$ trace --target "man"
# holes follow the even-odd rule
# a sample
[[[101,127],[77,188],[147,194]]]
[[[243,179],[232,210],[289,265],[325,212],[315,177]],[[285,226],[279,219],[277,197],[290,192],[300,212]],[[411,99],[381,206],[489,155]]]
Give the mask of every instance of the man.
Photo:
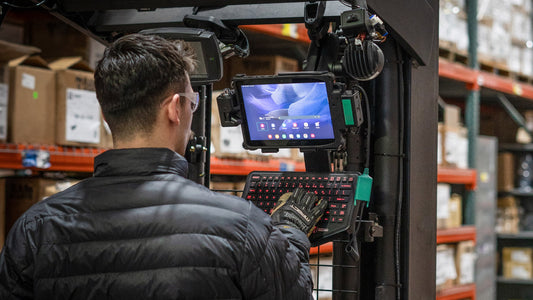
[[[314,197],[300,191],[285,196],[271,218],[253,205],[240,198],[215,193],[186,179],[187,163],[183,157],[189,136],[192,115],[198,104],[198,95],[192,90],[188,75],[192,67],[189,53],[183,44],[169,42],[159,37],[134,34],[119,39],[107,49],[95,72],[96,91],[104,116],[112,131],[115,149],[107,151],[95,158],[94,176],[35,205],[18,220],[9,234],[0,258],[0,299],[311,299],[312,284],[308,262],[309,241],[305,233],[310,232],[326,207],[322,201],[313,208]]]

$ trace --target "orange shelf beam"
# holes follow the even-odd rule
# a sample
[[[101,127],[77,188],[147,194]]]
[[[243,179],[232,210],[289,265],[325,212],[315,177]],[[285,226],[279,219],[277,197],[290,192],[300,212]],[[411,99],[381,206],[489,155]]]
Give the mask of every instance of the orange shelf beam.
[[[476,299],[476,295],[475,294],[476,288],[475,284],[469,284],[467,285],[463,285],[450,288],[437,292],[436,300],[451,300],[470,299],[474,300]]]
[[[484,71],[478,71],[471,69],[464,65],[458,63],[450,62],[442,58],[439,58],[439,76],[465,83],[468,86],[476,88],[482,87],[508,94],[522,97],[528,99],[533,100],[533,86],[529,84],[520,83],[508,78]]]
[[[296,162],[288,160],[272,159],[270,158],[264,161],[260,161],[248,159],[224,159],[215,157],[211,157],[211,166],[210,170],[211,174],[232,175],[247,175],[253,171],[281,171],[285,170],[290,171],[305,171],[305,164],[302,162]]]
[[[475,71],[462,64],[451,62],[439,57],[439,70],[438,72],[440,77],[442,77],[473,85],[477,84],[478,81],[479,71]]]
[[[58,146],[15,144],[0,144],[0,168],[7,169],[27,169],[39,171],[60,171],[83,172],[93,172],[93,162],[95,156],[105,151],[105,149],[95,148],[62,147]],[[49,168],[24,167],[22,163],[23,157],[23,153],[31,150],[36,151],[40,150],[49,152],[50,157],[49,161],[51,163]]]
[[[470,169],[463,169],[442,167],[438,167],[437,182],[442,183],[460,184],[464,184],[467,189],[471,190],[475,190],[477,185],[477,174],[476,170]]]
[[[447,229],[441,229],[437,230],[437,235],[436,240],[437,244],[454,243],[471,240],[475,242],[476,240],[476,230],[475,226],[462,226],[462,227]]]
[[[312,247],[310,250],[310,255],[325,254],[331,254],[333,251],[333,242],[329,242],[322,245],[316,247]]]
[[[240,26],[240,28],[265,34],[279,38],[287,40],[300,42],[309,44],[311,42],[307,34],[307,30],[303,24],[272,24],[270,25],[246,25]]]

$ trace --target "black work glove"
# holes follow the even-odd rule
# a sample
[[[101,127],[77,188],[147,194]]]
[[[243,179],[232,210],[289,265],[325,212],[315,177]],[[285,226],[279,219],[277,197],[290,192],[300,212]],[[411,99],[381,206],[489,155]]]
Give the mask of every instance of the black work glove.
[[[297,188],[293,193],[286,193],[281,196],[276,206],[272,212],[271,217],[275,225],[290,226],[301,230],[309,236],[312,232],[316,224],[323,214],[327,206],[327,201],[321,199],[316,206],[314,205],[318,198],[315,194]]]

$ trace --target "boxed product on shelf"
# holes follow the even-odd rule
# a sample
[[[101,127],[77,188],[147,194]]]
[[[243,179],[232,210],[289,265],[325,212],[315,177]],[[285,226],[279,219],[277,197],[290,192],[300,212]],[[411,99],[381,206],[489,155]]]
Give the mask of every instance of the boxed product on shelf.
[[[223,67],[224,73],[222,79],[214,84],[214,90],[229,88],[233,77],[238,74],[255,75],[273,75],[282,72],[293,72],[301,70],[300,69],[298,60],[277,55],[256,55],[245,58],[241,58],[233,57],[225,61]]]
[[[443,133],[442,135],[444,148],[443,155],[443,164],[447,166],[465,169],[468,168],[468,146],[467,129],[464,127],[451,127],[443,126]]]
[[[237,196],[241,197],[242,195],[242,191],[244,191],[244,186],[245,188],[246,181],[239,181],[234,183],[234,188],[237,192],[236,193]]]
[[[437,229],[456,228],[462,226],[462,197],[456,193],[451,194],[451,185],[443,183],[437,183]]]
[[[519,233],[520,213],[520,208],[515,197],[511,196],[498,198],[497,207],[496,227],[495,228],[496,232],[501,233]]]
[[[446,105],[444,109],[444,123],[439,126],[440,138],[442,155],[441,164],[445,166],[461,168],[468,168],[468,148],[467,129],[461,125],[461,111],[459,107],[452,105]]]
[[[14,143],[54,144],[55,140],[55,120],[56,116],[55,107],[55,75],[46,62],[39,56],[33,55],[31,56],[25,56],[12,60],[8,63],[9,69],[9,93],[8,116],[8,141]]]
[[[518,126],[512,119],[504,110],[500,109],[493,109],[486,113],[482,113],[480,116],[480,124],[479,122],[480,135],[484,135],[493,136],[497,137],[499,143],[516,143],[516,135],[518,128]]]
[[[515,185],[515,166],[514,155],[509,152],[502,152],[498,154],[498,179],[497,177],[498,185],[498,191],[510,191],[514,189]]]
[[[522,248],[516,247],[504,247],[502,250],[503,271],[503,275],[505,278],[524,279],[533,279],[533,248],[523,247]]]
[[[446,227],[449,228],[456,228],[461,226],[462,224],[462,198],[459,194],[453,193],[450,198],[449,201],[449,216],[447,220],[447,224]]]
[[[454,286],[454,284],[457,278],[457,272],[455,262],[455,246],[446,244],[442,244],[437,246],[436,253],[436,287],[437,291]]]
[[[447,228],[448,220],[450,215],[449,206],[450,196],[451,192],[451,188],[449,184],[442,183],[438,183],[437,186],[437,229],[443,229]]]
[[[458,243],[456,247],[456,261],[455,259],[457,274],[457,279],[456,283],[460,285],[465,284],[469,284],[474,282],[475,265],[476,257],[475,245],[474,241],[464,241]]]
[[[32,177],[30,178],[6,178],[5,182],[6,216],[5,220],[6,232],[10,229],[14,222],[28,209],[34,204],[48,197],[69,187],[78,182],[74,180],[58,180]]]
[[[8,120],[8,110],[9,88],[9,73],[8,62],[12,60],[24,56],[38,54],[41,50],[35,47],[11,43],[6,41],[0,40],[0,141],[4,142],[7,140]]]
[[[81,146],[104,147],[103,137],[106,133],[104,126],[99,104],[95,92],[93,71],[85,61],[80,57],[66,57],[51,62],[50,66],[56,73],[56,144],[60,145],[75,146]]]
[[[210,189],[214,191],[231,195],[235,195],[235,192],[232,191],[235,189],[235,183],[233,182],[225,181],[227,182],[222,182],[210,181]]]

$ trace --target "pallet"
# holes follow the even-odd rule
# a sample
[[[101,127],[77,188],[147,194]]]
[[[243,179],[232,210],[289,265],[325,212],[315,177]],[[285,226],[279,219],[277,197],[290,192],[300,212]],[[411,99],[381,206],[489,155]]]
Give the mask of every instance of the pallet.
[[[445,41],[439,41],[439,57],[445,58],[447,60],[453,62],[459,63],[464,65],[468,65],[468,56],[466,52],[458,50],[453,42]]]
[[[479,69],[483,71],[512,79],[513,79],[514,73],[509,70],[506,64],[499,62],[495,61],[491,61],[487,59],[480,59],[479,62]]]

